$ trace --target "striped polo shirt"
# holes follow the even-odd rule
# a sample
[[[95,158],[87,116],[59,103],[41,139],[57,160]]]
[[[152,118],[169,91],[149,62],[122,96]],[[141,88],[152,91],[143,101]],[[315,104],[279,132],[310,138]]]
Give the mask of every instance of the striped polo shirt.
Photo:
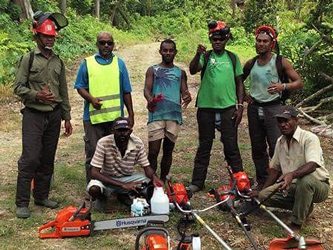
[[[150,166],[144,147],[144,145],[141,139],[132,134],[130,136],[127,148],[124,156],[122,156],[118,148],[117,148],[113,134],[111,134],[102,138],[98,141],[94,156],[91,162],[92,167],[101,168],[101,174],[114,177],[119,177],[132,175],[134,171],[134,167],[138,165],[142,167]]]

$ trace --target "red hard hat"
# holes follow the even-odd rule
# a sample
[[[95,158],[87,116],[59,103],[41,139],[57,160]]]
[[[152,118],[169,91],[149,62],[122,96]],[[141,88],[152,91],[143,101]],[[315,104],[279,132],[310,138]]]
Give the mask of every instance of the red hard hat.
[[[46,35],[52,36],[56,36],[57,34],[56,30],[56,26],[55,26],[54,22],[49,19],[46,19],[44,22],[38,25],[37,23],[34,24],[33,31],[34,34],[40,33]]]

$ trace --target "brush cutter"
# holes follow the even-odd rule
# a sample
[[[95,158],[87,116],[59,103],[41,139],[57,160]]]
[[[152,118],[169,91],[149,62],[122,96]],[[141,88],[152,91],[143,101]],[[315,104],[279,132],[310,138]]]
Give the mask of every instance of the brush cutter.
[[[269,245],[269,250],[293,249],[300,249],[323,250],[322,244],[319,240],[313,239],[306,239],[302,236],[294,231],[289,227],[281,220],[271,211],[263,204],[266,200],[270,199],[279,189],[283,183],[276,183],[276,188],[267,197],[260,201],[256,198],[250,198],[249,196],[242,194],[242,197],[246,199],[252,199],[255,203],[255,205],[251,207],[248,211],[244,211],[241,215],[247,215],[255,210],[259,208],[263,209],[266,212],[284,229],[288,232],[288,238],[276,238],[271,241]]]
[[[229,185],[223,185],[216,189],[210,189],[209,193],[219,204],[222,201],[227,201],[218,206],[223,211],[229,211],[236,220],[239,225],[255,250],[259,249],[255,240],[252,235],[250,231],[251,227],[247,221],[246,217],[238,212],[235,207],[235,203],[239,201],[242,197],[241,198],[240,193],[250,189],[250,180],[245,172],[238,172],[233,174],[231,169],[228,165],[227,167],[230,177],[230,181]],[[229,199],[225,199],[229,196]]]
[[[170,178],[168,178],[167,183],[168,188],[167,189],[167,193],[169,197],[170,201],[172,201],[177,209],[182,213],[186,215],[191,215],[205,227],[214,237],[224,248],[224,249],[231,250],[231,247],[219,236],[217,234],[212,228],[208,226],[205,222],[198,214],[199,213],[204,212],[220,205],[226,202],[231,198],[228,194],[226,199],[211,206],[201,210],[197,210],[191,209],[188,192],[183,184],[179,183],[172,184]]]
[[[277,239],[272,240],[269,246],[269,250],[288,249],[312,249],[319,250],[323,249],[320,241],[313,239],[309,240],[305,240],[304,237],[296,233],[269,210],[262,204],[267,200],[271,198],[279,189],[283,183],[277,183],[277,188],[263,200],[260,202],[257,198],[252,198],[247,194],[252,191],[250,187],[250,181],[240,172],[233,174],[231,168],[227,166],[228,171],[231,179],[230,184],[231,187],[229,193],[231,192],[234,198],[233,201],[234,203],[236,199],[243,201],[253,201],[251,208],[247,211],[243,212],[237,212],[231,205],[230,201],[224,204],[223,208],[225,209],[225,205],[229,205],[232,213],[250,241],[255,249],[253,238],[251,239],[240,222],[245,219],[248,214],[259,208],[261,208],[265,211],[287,231],[289,235],[287,238]],[[218,196],[219,200],[225,196],[226,191],[222,195]],[[224,191],[226,189],[224,186]],[[216,195],[216,192],[213,193]]]

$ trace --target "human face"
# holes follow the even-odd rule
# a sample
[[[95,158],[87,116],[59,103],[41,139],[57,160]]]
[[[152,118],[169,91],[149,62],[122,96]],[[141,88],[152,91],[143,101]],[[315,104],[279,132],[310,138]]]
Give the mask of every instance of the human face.
[[[224,51],[225,47],[229,37],[227,36],[217,35],[213,35],[210,39],[212,46],[213,50],[218,53]]]
[[[131,133],[132,133],[132,130],[127,128],[122,128],[114,130],[114,136],[117,143],[127,144]]]
[[[175,56],[177,53],[177,49],[176,51],[175,47],[173,43],[163,43],[159,52],[162,57],[162,62],[166,64],[170,64],[173,63]]]
[[[110,58],[114,47],[114,43],[113,39],[111,35],[107,33],[103,33],[99,36],[98,36],[96,45],[97,45],[100,55],[104,58]]]
[[[288,137],[292,137],[297,127],[298,122],[298,118],[294,117],[292,117],[288,119],[280,117],[277,117],[278,126],[280,130],[282,135],[284,135]]]
[[[257,54],[265,54],[269,52],[271,52],[273,43],[272,38],[268,35],[264,33],[260,33],[256,38],[256,43],[255,45]]]
[[[51,50],[53,48],[55,41],[55,36],[47,35],[40,33],[38,33],[38,38],[37,43],[42,46],[43,49],[47,49]]]

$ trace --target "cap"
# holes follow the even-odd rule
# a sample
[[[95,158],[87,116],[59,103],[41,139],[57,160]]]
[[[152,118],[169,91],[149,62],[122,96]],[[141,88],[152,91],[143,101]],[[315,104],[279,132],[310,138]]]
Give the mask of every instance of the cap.
[[[289,118],[295,117],[293,118],[297,117],[298,113],[298,111],[292,106],[282,106],[282,107],[279,114],[276,114],[275,117],[280,118],[291,119]]]
[[[124,118],[120,118],[114,121],[113,129],[115,130],[120,129],[128,129],[132,128],[130,127],[128,119]]]

